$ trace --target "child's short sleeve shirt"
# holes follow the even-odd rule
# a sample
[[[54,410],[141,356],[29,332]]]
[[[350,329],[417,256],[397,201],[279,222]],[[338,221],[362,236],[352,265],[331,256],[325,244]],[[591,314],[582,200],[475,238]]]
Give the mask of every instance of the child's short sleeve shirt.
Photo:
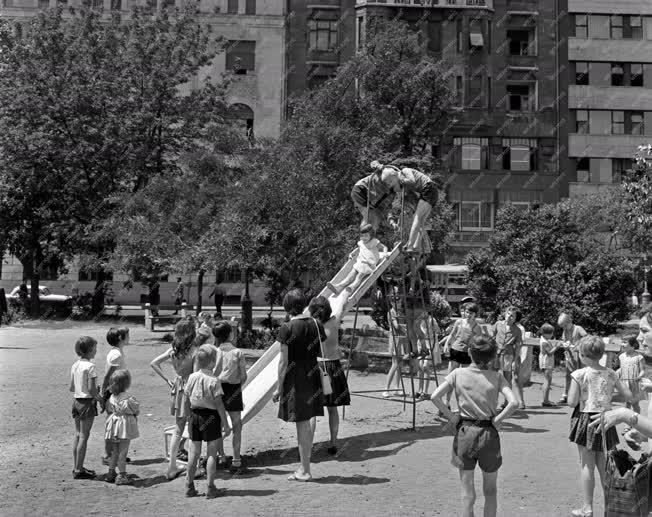
[[[107,354],[106,361],[106,372],[112,367],[118,370],[122,369],[126,369],[126,363],[125,359],[124,354],[119,348],[112,347]]]
[[[615,386],[618,380],[617,374],[612,369],[597,369],[586,367],[571,373],[571,378],[579,384],[580,392],[581,412],[586,413],[597,413],[609,410],[611,409],[611,401]]]
[[[93,398],[90,388],[91,383],[91,379],[96,379],[97,377],[95,366],[92,362],[86,359],[80,359],[73,364],[71,370],[71,378],[74,388],[74,398]]]
[[[498,399],[502,389],[508,384],[502,373],[492,370],[483,370],[473,364],[467,367],[456,369],[446,376],[445,380],[454,390],[458,403],[460,417],[464,419],[483,420],[491,420],[497,413]]]

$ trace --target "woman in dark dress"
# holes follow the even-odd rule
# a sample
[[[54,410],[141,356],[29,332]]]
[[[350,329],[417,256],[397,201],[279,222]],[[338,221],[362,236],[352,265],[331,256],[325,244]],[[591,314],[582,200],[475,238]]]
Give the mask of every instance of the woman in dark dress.
[[[290,317],[290,321],[282,325],[278,334],[277,341],[281,350],[278,373],[278,385],[273,397],[274,402],[280,401],[278,417],[287,422],[296,422],[298,445],[301,464],[295,473],[287,479],[295,481],[311,481],[310,462],[313,439],[313,432],[309,421],[314,417],[324,415],[323,406],[323,398],[317,358],[320,354],[320,336],[323,341],[325,337],[321,324],[309,316],[302,314],[307,304],[304,296],[300,290],[295,289],[288,292],[283,299],[284,308]]]

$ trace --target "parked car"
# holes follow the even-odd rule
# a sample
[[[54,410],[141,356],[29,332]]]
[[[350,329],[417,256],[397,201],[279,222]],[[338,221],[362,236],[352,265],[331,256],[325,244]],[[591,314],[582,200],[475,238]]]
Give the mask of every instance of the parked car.
[[[71,296],[52,293],[48,287],[44,286],[39,286],[39,297],[42,313],[55,313],[65,315],[69,315],[72,309],[73,301]],[[8,305],[13,306],[20,306],[20,298],[19,293],[20,287],[16,286],[6,297]],[[28,296],[31,296],[31,290],[28,286]]]

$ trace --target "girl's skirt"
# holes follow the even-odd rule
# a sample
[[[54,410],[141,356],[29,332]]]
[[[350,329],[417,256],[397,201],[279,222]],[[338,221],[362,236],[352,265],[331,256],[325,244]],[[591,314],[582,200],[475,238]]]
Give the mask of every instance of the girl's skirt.
[[[324,362],[325,368],[330,378],[332,390],[332,394],[324,396],[324,406],[330,407],[345,406],[350,405],[350,394],[345,372],[342,367],[340,360],[328,360]]]
[[[591,416],[600,413],[586,413],[579,411],[579,404],[574,410],[571,417],[570,432],[569,438],[571,442],[575,443],[597,452],[604,452],[602,441],[602,435],[601,431],[588,427],[591,422]],[[618,435],[615,426],[605,431],[606,441],[606,450],[610,450],[618,445],[619,441]]]
[[[185,382],[183,378],[179,376],[177,376],[171,389],[171,400],[170,404],[171,414],[177,418],[189,418],[190,414],[190,403],[184,392]]]
[[[642,391],[641,386],[640,380],[636,379],[634,380],[626,380],[627,384],[633,396],[633,401],[642,401],[647,399],[646,393]]]

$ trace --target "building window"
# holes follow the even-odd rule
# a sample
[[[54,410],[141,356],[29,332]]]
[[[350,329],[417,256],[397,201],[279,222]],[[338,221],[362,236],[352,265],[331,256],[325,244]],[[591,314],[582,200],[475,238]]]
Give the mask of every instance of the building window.
[[[254,113],[250,107],[241,103],[236,103],[228,107],[227,117],[238,130],[243,137],[245,137],[252,145],[254,140]]]
[[[111,0],[111,10],[118,11],[120,11],[122,8],[122,0]]]
[[[486,105],[488,110],[491,111],[492,109],[492,81],[491,77],[487,77],[486,80]]]
[[[479,170],[488,168],[488,138],[460,137],[456,137],[454,140],[454,145],[459,151],[459,164],[463,170]]]
[[[517,112],[529,112],[536,111],[536,83],[517,83],[513,84],[507,84],[507,107],[508,111]]]
[[[589,123],[588,110],[576,110],[576,133],[581,134],[589,134],[590,130]]]
[[[576,85],[589,85],[589,64],[586,62],[575,62],[575,75]]]
[[[630,22],[625,25],[625,32],[624,37],[639,40],[643,38],[642,16],[626,16],[626,22]]]
[[[457,75],[455,82],[455,98],[456,106],[460,107],[464,106],[464,95],[463,76]]]
[[[626,171],[630,169],[631,165],[631,159],[623,158],[613,158],[612,161],[612,183],[620,183]]]
[[[611,86],[623,86],[624,82],[624,73],[623,66],[618,63],[613,63],[611,66]]]
[[[493,228],[493,204],[481,201],[462,201],[460,204],[460,230],[467,231],[490,230]]]
[[[643,72],[643,64],[630,64],[630,86],[637,87],[644,87]]]
[[[358,17],[357,20],[357,29],[356,34],[357,44],[356,46],[359,51],[363,48],[363,38],[364,18],[362,17]]]
[[[535,29],[532,28],[528,30],[518,29],[520,30],[507,30],[507,37],[509,49],[509,54],[513,56],[537,56],[536,47]]]
[[[472,51],[479,51],[479,49],[483,48],[485,44],[484,42],[483,27],[483,19],[474,19],[470,21],[469,32],[469,39],[470,47]]]
[[[532,171],[537,169],[537,143],[536,139],[518,138],[507,138],[503,140],[503,169],[514,171]]]
[[[228,0],[227,7],[227,13],[230,14],[236,14],[238,13],[239,5],[239,0]]]
[[[255,53],[256,41],[248,41],[230,40],[226,52],[226,70],[232,70],[235,75],[244,75],[255,70]]]
[[[584,14],[575,14],[575,37],[580,38],[588,38],[588,15]]]
[[[590,158],[585,157],[577,159],[576,163],[577,177],[577,181],[580,182],[586,183],[590,182]]]
[[[331,51],[336,49],[338,42],[338,25],[337,21],[321,20],[309,20],[309,50]]]
[[[643,135],[645,131],[644,130],[644,116],[643,112],[639,111],[631,111],[626,114],[628,114],[629,124],[629,129],[628,133],[634,135]]]
[[[44,10],[49,8],[49,0],[39,0],[38,3],[38,5],[39,9],[43,9]]]
[[[245,7],[245,14],[248,15],[255,15],[256,13],[256,1],[258,0],[246,0]]]
[[[439,52],[441,49],[441,41],[442,27],[440,21],[428,21],[427,29],[428,31],[428,50],[432,52]]]
[[[464,51],[464,39],[463,22],[462,18],[458,18],[456,22],[457,40],[457,52],[460,53]]]
[[[611,118],[612,134],[625,134],[625,122],[624,111],[611,111]]]
[[[610,39],[623,39],[623,15],[611,15],[610,18]]]

